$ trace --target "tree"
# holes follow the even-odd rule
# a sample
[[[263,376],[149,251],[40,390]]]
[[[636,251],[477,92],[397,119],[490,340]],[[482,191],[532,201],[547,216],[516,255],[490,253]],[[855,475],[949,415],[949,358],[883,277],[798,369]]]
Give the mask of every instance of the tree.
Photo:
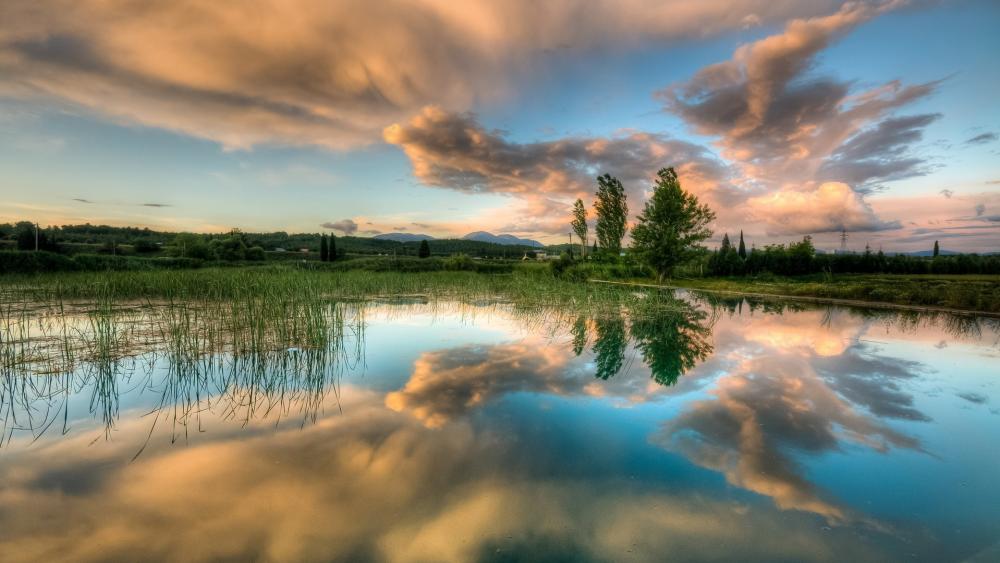
[[[701,242],[711,236],[712,232],[707,225],[716,218],[715,213],[706,205],[700,204],[696,196],[682,190],[674,168],[665,168],[660,170],[651,198],[646,202],[643,212],[637,217],[638,223],[632,232],[633,248],[646,264],[655,270],[661,280],[672,273],[677,265],[697,255]]]
[[[205,241],[205,237],[191,233],[181,233],[174,238],[173,245],[174,253],[178,256],[189,258],[205,260],[210,260],[215,257],[213,250]]]
[[[577,199],[574,205],[573,212],[573,219],[571,223],[571,227],[580,240],[581,248],[581,257],[585,257],[586,253],[586,247],[588,235],[588,229],[586,211],[583,201],[581,199]]]
[[[57,252],[59,249],[58,244],[49,238],[44,230],[39,229],[36,224],[26,221],[17,222],[16,229],[16,238],[18,250],[27,251],[39,250]]]
[[[626,232],[626,224],[628,211],[625,192],[621,182],[608,174],[597,177],[598,185],[596,196],[595,207],[597,218],[595,229],[598,243],[601,248],[617,256],[621,250],[621,244]]]
[[[327,234],[321,234],[320,247],[320,261],[325,262],[329,260]]]
[[[336,245],[336,238],[334,234],[329,235],[328,252],[328,261],[334,261],[337,259],[338,253]]]
[[[740,237],[738,250],[738,254],[741,259],[746,260],[747,255],[744,241],[743,232],[741,229],[740,233]]]
[[[935,258],[939,256],[939,245],[937,240],[934,241],[933,252],[933,257],[936,257]]]
[[[430,257],[430,249],[428,241],[426,240],[421,240],[418,252],[418,258],[426,258]]]

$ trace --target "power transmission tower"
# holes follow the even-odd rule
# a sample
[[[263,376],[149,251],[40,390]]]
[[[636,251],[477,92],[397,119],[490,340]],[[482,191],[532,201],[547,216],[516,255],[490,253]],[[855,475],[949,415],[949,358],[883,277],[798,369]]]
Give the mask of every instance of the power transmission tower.
[[[840,245],[840,250],[842,254],[847,253],[847,245],[848,235],[846,229],[842,229],[842,233],[840,235],[841,244]]]

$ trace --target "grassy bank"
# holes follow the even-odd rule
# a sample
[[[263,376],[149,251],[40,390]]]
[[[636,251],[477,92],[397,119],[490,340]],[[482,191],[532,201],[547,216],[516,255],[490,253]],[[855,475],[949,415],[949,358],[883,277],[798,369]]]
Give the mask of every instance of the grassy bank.
[[[1000,313],[1000,275],[872,275],[853,275],[786,277],[709,278],[677,279],[670,281],[670,285],[688,288],[802,297],[811,297],[888,303],[902,305],[933,307]]]

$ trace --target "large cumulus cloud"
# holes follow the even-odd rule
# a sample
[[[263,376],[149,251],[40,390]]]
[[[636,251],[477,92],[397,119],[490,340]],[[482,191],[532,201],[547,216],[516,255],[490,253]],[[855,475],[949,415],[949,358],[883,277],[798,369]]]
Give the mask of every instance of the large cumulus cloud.
[[[742,26],[748,16],[763,24],[829,9],[836,1],[780,5],[764,0],[689,3],[678,0],[664,0],[651,4],[641,0],[582,2],[559,0],[542,5],[526,0],[449,2],[438,0],[368,2],[361,0],[258,0],[248,3],[208,3],[190,0],[144,2],[89,0],[11,0],[0,3],[0,94],[73,104],[127,122],[156,126],[219,142],[232,149],[264,143],[345,147],[377,141],[382,128],[430,103],[468,109],[473,102],[503,97],[519,74],[529,73],[538,56],[559,49],[586,49],[717,33]]]
[[[679,116],[698,133],[713,136],[724,157],[743,172],[744,177],[765,187],[770,193],[750,201],[750,215],[764,222],[769,232],[785,234],[814,233],[842,229],[868,231],[896,228],[900,225],[878,218],[864,199],[867,193],[880,188],[883,183],[926,173],[931,167],[926,159],[916,154],[912,147],[922,139],[924,128],[941,116],[937,114],[894,116],[894,112],[933,93],[939,82],[909,85],[891,81],[867,90],[855,91],[851,82],[813,73],[818,53],[859,25],[904,3],[899,1],[846,3],[832,15],[790,21],[782,32],[739,47],[731,59],[702,69],[686,82],[672,85],[659,93],[666,110]]]

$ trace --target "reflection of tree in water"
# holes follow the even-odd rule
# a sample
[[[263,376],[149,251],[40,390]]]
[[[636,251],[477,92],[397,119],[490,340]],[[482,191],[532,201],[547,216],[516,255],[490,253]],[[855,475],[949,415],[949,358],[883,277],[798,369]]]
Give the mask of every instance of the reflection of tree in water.
[[[634,311],[627,329],[625,316],[621,313],[603,316],[594,320],[595,341],[592,350],[595,356],[596,378],[607,380],[621,371],[628,343],[632,341],[650,370],[652,378],[659,384],[668,386],[676,383],[679,377],[707,358],[713,349],[709,339],[711,332],[706,313],[678,300],[676,306],[669,309],[658,309],[653,312]],[[579,320],[573,328],[574,340],[574,351],[579,355],[576,345],[581,324]]]
[[[579,316],[576,320],[571,328],[571,332],[573,337],[573,347],[574,353],[577,357],[582,353],[587,343],[588,337],[587,331],[588,327],[587,318],[583,316]]]
[[[597,366],[596,377],[606,380],[619,372],[623,364],[628,339],[626,334],[625,321],[621,315],[600,318],[595,320],[595,343],[592,350],[595,355],[595,362]]]
[[[706,359],[713,349],[709,339],[711,332],[710,327],[701,323],[706,317],[705,313],[692,309],[659,314],[652,316],[633,319],[630,329],[636,349],[640,351],[646,364],[650,368],[652,377],[657,383],[667,386],[675,384],[679,377]]]

